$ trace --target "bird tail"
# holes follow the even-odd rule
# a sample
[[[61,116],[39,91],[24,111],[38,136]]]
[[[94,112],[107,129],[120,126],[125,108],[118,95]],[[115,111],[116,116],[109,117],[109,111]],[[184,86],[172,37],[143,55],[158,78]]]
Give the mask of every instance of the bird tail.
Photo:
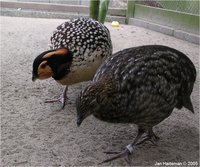
[[[183,101],[183,106],[189,110],[193,113],[194,113],[194,110],[190,97],[185,97]]]

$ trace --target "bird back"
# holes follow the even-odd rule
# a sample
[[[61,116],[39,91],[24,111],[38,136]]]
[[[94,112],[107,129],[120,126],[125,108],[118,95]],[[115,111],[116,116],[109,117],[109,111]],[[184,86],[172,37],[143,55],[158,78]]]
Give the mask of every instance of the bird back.
[[[194,66],[190,59],[185,55],[179,51],[165,46],[155,45],[149,45],[147,46],[143,46],[126,49],[117,53],[110,57],[101,65],[96,74],[93,81],[97,81],[105,77],[110,77],[116,83],[119,94],[123,103],[123,108],[127,108],[127,106],[130,106],[136,110],[140,109],[144,101],[148,102],[148,98],[152,96],[155,102],[160,99],[167,108],[173,109],[175,107],[179,108],[185,107],[191,111],[194,112],[190,97],[192,91],[196,76],[196,71]],[[151,100],[150,100],[148,105],[150,106]],[[130,103],[134,103],[131,106]]]

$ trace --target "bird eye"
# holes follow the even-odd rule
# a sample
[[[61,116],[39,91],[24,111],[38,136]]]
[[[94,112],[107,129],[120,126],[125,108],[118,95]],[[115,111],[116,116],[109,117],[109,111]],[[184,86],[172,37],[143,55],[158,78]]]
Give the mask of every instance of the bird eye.
[[[41,68],[45,68],[46,67],[46,63],[45,63],[41,65]]]

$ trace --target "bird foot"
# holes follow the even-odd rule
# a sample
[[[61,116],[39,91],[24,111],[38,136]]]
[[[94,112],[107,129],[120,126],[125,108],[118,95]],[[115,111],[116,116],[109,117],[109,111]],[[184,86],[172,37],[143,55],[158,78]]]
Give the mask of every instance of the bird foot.
[[[49,103],[60,102],[62,105],[62,109],[64,109],[67,98],[68,100],[67,93],[68,88],[67,85],[63,92],[60,96],[59,98],[51,100],[45,100],[45,103]]]
[[[110,154],[117,154],[101,162],[100,164],[112,161],[116,159],[125,157],[125,161],[126,159],[127,163],[130,163],[129,155],[132,154],[133,150],[134,150],[132,145],[130,144],[129,144],[124,151],[119,152],[113,151],[114,152],[110,151],[105,152],[103,153]]]
[[[62,94],[59,98],[50,100],[45,100],[45,103],[51,103],[58,102],[62,104],[62,109],[64,109],[66,101],[68,98],[67,97],[63,97],[63,96]]]

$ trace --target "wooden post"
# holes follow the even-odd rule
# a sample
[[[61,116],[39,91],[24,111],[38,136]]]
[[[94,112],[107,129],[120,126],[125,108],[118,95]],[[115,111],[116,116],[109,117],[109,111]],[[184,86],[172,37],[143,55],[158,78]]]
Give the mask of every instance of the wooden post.
[[[96,20],[98,20],[99,14],[99,8],[100,0],[90,0],[90,18],[92,18]]]
[[[129,19],[130,17],[134,17],[135,2],[135,1],[136,0],[127,0],[127,5],[126,18],[126,23],[128,24],[129,23]]]

